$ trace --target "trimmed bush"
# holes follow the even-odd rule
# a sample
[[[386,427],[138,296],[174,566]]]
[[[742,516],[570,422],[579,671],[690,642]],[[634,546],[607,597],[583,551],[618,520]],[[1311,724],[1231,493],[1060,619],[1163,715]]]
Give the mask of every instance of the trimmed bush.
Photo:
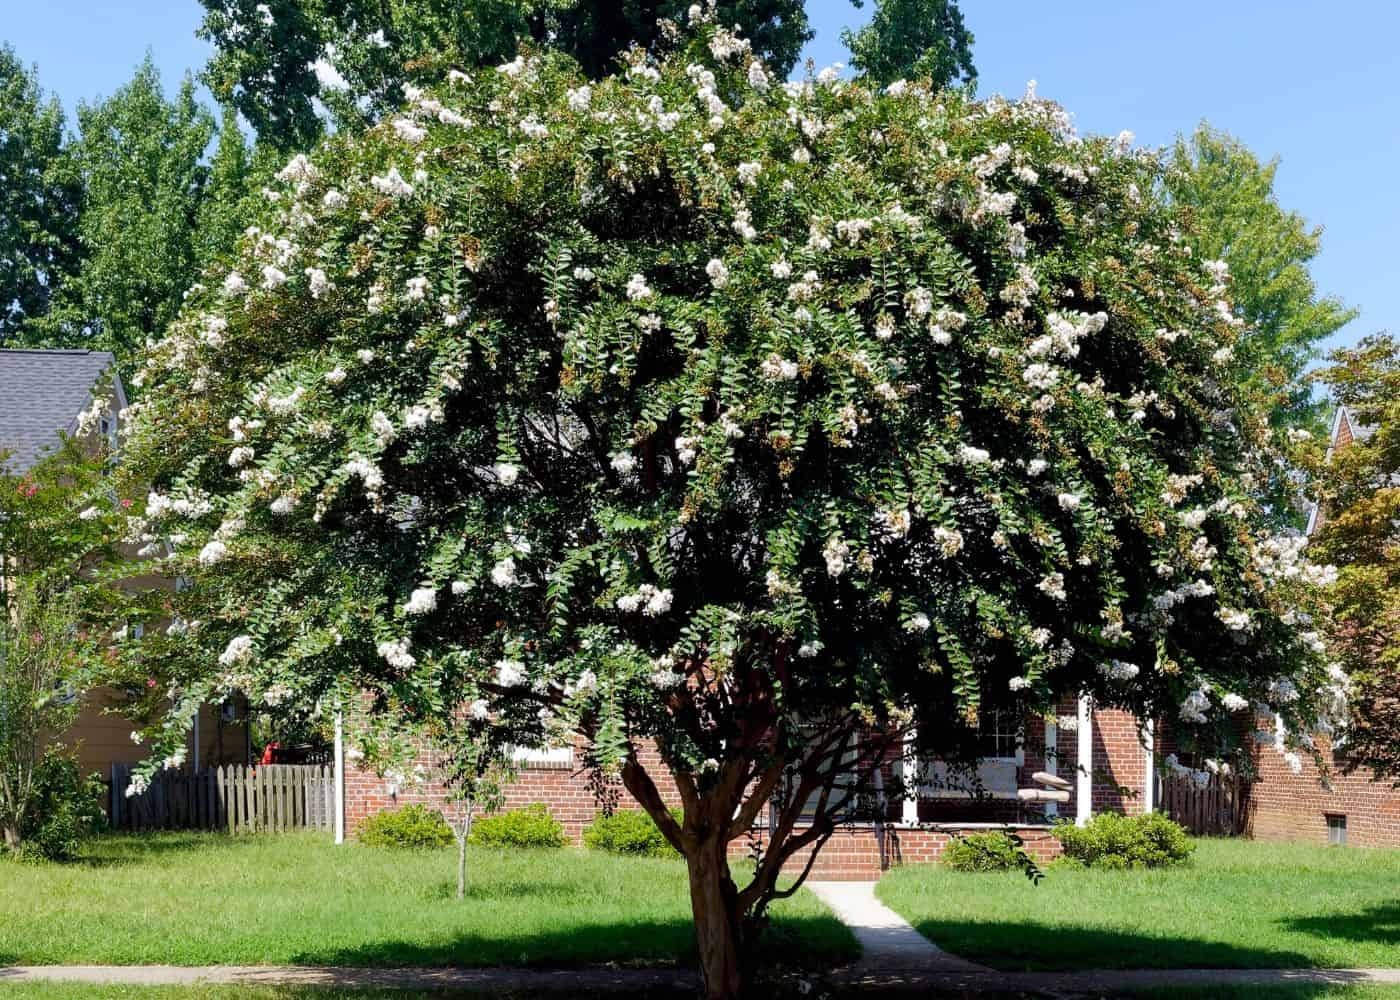
[[[72,860],[76,855],[82,840],[103,828],[107,822],[101,804],[107,792],[101,778],[95,773],[83,778],[75,757],[65,753],[50,751],[35,769],[33,808],[22,828],[18,855],[21,860],[35,862]]]
[[[562,825],[551,815],[543,803],[533,803],[522,808],[483,817],[474,823],[468,842],[474,846],[515,848],[558,848],[567,845],[567,840]]]
[[[1065,857],[1086,867],[1110,869],[1138,869],[1170,866],[1185,863],[1195,848],[1183,827],[1159,813],[1129,817],[1114,813],[1103,813],[1094,817],[1082,828],[1064,822],[1054,829],[1063,848]]]
[[[454,843],[455,839],[451,829],[440,812],[419,804],[412,804],[399,809],[382,811],[366,819],[359,827],[358,838],[366,846],[421,850],[442,848]]]
[[[584,843],[589,848],[620,855],[655,857],[678,857],[678,852],[666,839],[650,815],[641,810],[618,810],[609,815],[600,814],[583,832]],[[679,821],[679,812],[673,811]]]
[[[956,871],[976,872],[1004,871],[1022,868],[1017,845],[1007,834],[999,831],[983,832],[955,838],[946,846],[941,855],[941,859],[945,865]]]

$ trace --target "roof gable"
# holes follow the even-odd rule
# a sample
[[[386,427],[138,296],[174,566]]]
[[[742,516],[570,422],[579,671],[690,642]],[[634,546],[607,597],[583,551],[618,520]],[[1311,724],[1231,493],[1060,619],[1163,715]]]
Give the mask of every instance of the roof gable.
[[[80,413],[91,403],[93,389],[99,378],[115,363],[111,352],[79,350],[21,350],[0,350],[0,453],[6,453],[0,463],[7,472],[24,472],[57,444],[59,432],[74,433]],[[119,401],[124,400],[119,382],[116,388]]]

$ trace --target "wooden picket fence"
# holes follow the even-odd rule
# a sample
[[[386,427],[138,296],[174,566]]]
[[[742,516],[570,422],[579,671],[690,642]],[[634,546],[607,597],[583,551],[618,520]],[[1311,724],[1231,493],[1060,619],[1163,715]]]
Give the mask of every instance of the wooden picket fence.
[[[1187,775],[1165,777],[1161,784],[1161,810],[1194,835],[1239,836],[1244,832],[1247,819],[1248,783],[1235,774],[1224,776],[1215,773],[1205,785],[1201,785]]]
[[[156,776],[142,794],[126,797],[131,767],[115,763],[112,774],[110,821],[113,830],[185,829],[222,830],[229,832],[280,832],[299,829],[331,830],[334,826],[334,767],[319,765],[235,765],[192,771],[164,771]]]

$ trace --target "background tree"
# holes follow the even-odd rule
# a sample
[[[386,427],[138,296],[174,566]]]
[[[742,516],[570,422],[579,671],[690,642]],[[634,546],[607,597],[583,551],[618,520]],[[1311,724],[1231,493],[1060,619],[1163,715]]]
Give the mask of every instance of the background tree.
[[[226,106],[222,112],[216,145],[208,166],[208,175],[197,210],[194,259],[202,266],[210,264],[231,253],[249,221],[258,214],[253,200],[258,198],[262,180],[270,179],[273,170],[259,169],[255,161],[256,150],[250,148],[239,124],[237,112]],[[194,280],[190,274],[187,284]]]
[[[1238,346],[1254,384],[1267,394],[1271,417],[1276,424],[1320,432],[1324,402],[1316,397],[1305,372],[1317,356],[1317,344],[1357,316],[1356,311],[1318,292],[1308,266],[1321,247],[1321,227],[1309,227],[1302,215],[1282,208],[1273,189],[1279,160],[1262,163],[1238,139],[1203,124],[1188,138],[1178,138],[1164,176],[1167,193],[1189,218],[1188,242],[1199,255],[1227,263],[1230,298],[1247,331]]]
[[[148,390],[133,415],[128,472],[153,489],[133,533],[178,541],[161,571],[191,577],[178,613],[199,624],[177,645],[147,647],[147,661],[179,684],[180,700],[157,745],[174,752],[192,706],[234,690],[312,705],[349,683],[411,721],[456,711],[537,740],[582,738],[599,779],[619,778],[687,861],[701,965],[711,997],[736,995],[786,864],[822,847],[912,724],[929,750],[973,734],[982,711],[1048,712],[1076,691],[1215,740],[1233,736],[1236,709],[1268,704],[1300,734],[1327,724],[1341,686],[1293,625],[1321,577],[1289,540],[1268,535],[1251,485],[1278,453],[1232,349],[1241,333],[1198,258],[1173,239],[1181,218],[1158,198],[1160,162],[1122,142],[1073,136],[1063,109],[1036,99],[984,107],[918,82],[889,91],[836,80],[780,85],[740,37],[708,24],[676,57],[593,82],[566,57],[527,55],[499,69],[450,79],[362,137],[342,136],[279,172],[280,194],[227,272],[205,282],[141,368]],[[729,848],[774,809],[754,864],[730,868]],[[685,806],[678,822],[660,790],[671,784]]]
[[[877,83],[886,84],[903,79],[928,79],[939,89],[962,82],[974,84],[977,76],[972,59],[973,34],[966,28],[957,0],[874,0],[874,14],[869,24],[855,31],[845,30],[841,38],[851,52],[851,63],[854,68]],[[858,9],[864,6],[864,0],[851,0]]]
[[[129,83],[105,100],[78,106],[80,134],[72,149],[84,186],[84,203],[77,227],[85,255],[80,273],[66,284],[45,326],[45,335],[50,342],[114,350],[123,366],[150,337],[158,335],[174,317],[195,272],[197,223],[209,169],[203,158],[215,128],[210,114],[195,101],[193,80],[186,76],[174,101],[166,100],[158,73],[149,55]]]
[[[201,0],[207,12],[198,33],[216,47],[204,77],[217,97],[237,108],[265,141],[285,150],[306,149],[324,130],[317,105],[324,105],[337,128],[357,130],[401,104],[404,83],[440,78],[447,70],[497,66],[515,57],[519,38],[568,51],[595,79],[613,70],[617,54],[634,44],[653,49],[661,40],[661,20],[685,20],[690,0],[429,0],[268,0]],[[779,74],[786,75],[811,33],[802,0],[724,0],[717,8],[721,23],[742,25]]]
[[[44,773],[63,769],[57,737],[70,725],[98,658],[97,633],[108,622],[96,590],[113,552],[111,538],[122,513],[105,495],[105,456],[90,457],[70,441],[23,475],[0,474],[0,553],[5,554],[0,592],[0,843],[13,850],[21,849],[24,837],[42,828],[47,817],[37,814]],[[62,811],[76,806],[71,802],[45,801],[45,807]],[[91,811],[75,808],[75,818]]]
[[[1320,445],[1314,449],[1312,468],[1321,510],[1320,526],[1312,543],[1319,553],[1339,567],[1338,581],[1331,591],[1336,610],[1331,626],[1333,644],[1355,684],[1353,715],[1344,754],[1353,766],[1365,766],[1400,782],[1400,531],[1400,345],[1389,335],[1365,338],[1357,347],[1335,351],[1315,377],[1328,387],[1337,403],[1349,407],[1360,422],[1374,428],[1374,432],[1324,457]]]
[[[44,99],[35,70],[26,70],[11,47],[0,44],[0,347],[23,338],[25,325],[46,314],[51,297],[73,271],[79,253],[75,226],[81,191],[63,142],[64,116],[57,98]]]

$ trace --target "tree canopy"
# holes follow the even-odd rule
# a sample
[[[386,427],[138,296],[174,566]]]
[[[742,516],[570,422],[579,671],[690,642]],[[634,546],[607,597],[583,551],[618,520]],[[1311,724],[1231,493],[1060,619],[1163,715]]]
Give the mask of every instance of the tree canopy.
[[[1282,208],[1273,189],[1279,161],[1263,163],[1236,138],[1203,124],[1190,137],[1177,140],[1164,178],[1169,196],[1190,218],[1190,246],[1206,258],[1223,260],[1229,265],[1231,299],[1248,332],[1239,346],[1252,382],[1267,395],[1272,418],[1281,425],[1320,431],[1322,406],[1305,374],[1317,356],[1317,344],[1358,315],[1337,299],[1319,294],[1308,266],[1321,249],[1321,227],[1310,227],[1300,214]]]
[[[148,338],[158,335],[177,314],[185,291],[196,272],[196,229],[209,170],[203,155],[215,131],[212,116],[195,101],[193,79],[186,76],[174,101],[165,98],[159,73],[148,56],[130,82],[102,101],[78,106],[80,133],[70,151],[84,186],[83,206],[77,224],[84,255],[79,273],[68,281],[41,327],[47,342],[111,349],[127,363]]]
[[[1077,137],[1061,108],[1038,98],[980,103],[922,82],[844,83],[834,73],[785,85],[729,30],[701,22],[696,39],[665,59],[634,49],[626,72],[595,82],[565,55],[533,52],[408,93],[408,107],[367,132],[292,158],[234,258],[191,290],[186,309],[143,360],[127,472],[152,488],[132,537],[176,540],[165,568],[193,580],[175,605],[188,629],[143,646],[143,663],[178,678],[182,700],[156,745],[175,750],[191,705],[239,689],[261,703],[327,704],[348,690],[367,689],[406,720],[453,711],[485,738],[499,726],[543,740],[584,736],[597,773],[618,776],[689,862],[702,965],[711,995],[730,996],[785,862],[826,841],[849,806],[837,762],[880,760],[913,724],[930,748],[968,734],[987,708],[1050,712],[1064,693],[1082,692],[1216,742],[1231,739],[1240,709],[1276,710],[1290,734],[1332,724],[1342,683],[1298,624],[1327,572],[1306,562],[1295,539],[1268,534],[1254,489],[1277,458],[1276,435],[1247,384],[1226,266],[1189,251],[1176,211],[1160,199],[1160,161],[1120,138]],[[725,851],[772,802],[776,816],[747,884],[733,882]],[[686,808],[679,822],[664,808],[657,784],[674,781]],[[655,744],[666,773],[645,764]]]
[[[53,293],[73,271],[78,257],[76,222],[81,188],[63,144],[64,114],[56,98],[45,99],[34,71],[26,70],[11,47],[0,45],[0,347],[21,338],[24,325],[47,312]]]
[[[1400,782],[1400,551],[1395,527],[1400,516],[1400,346],[1391,336],[1366,337],[1357,347],[1335,351],[1315,377],[1328,386],[1337,404],[1346,406],[1366,434],[1326,455],[1315,448],[1312,463],[1320,517],[1315,544],[1320,555],[1338,565],[1338,580],[1332,589],[1335,611],[1331,624],[1333,643],[1355,685],[1353,719],[1344,753],[1353,765],[1369,767]]]
[[[938,87],[954,86],[960,82],[975,83],[977,76],[971,53],[974,37],[967,28],[956,0],[874,0],[874,13],[870,23],[855,31],[845,30],[841,38],[850,51],[852,66],[878,83],[887,84],[900,79],[926,79]],[[857,9],[864,6],[864,0],[852,0]]]
[[[324,130],[318,107],[323,105],[339,128],[359,129],[402,103],[404,85],[439,78],[448,70],[498,65],[515,57],[520,39],[554,47],[573,55],[588,76],[597,78],[615,70],[617,57],[634,44],[651,50],[663,41],[666,21],[685,20],[690,0],[389,0],[334,0],[276,0],[255,4],[245,0],[201,0],[207,12],[199,33],[216,47],[204,77],[218,99],[234,104],[264,140],[289,151],[308,147]],[[739,25],[779,75],[787,75],[811,34],[803,0],[725,0],[712,7],[721,23]]]

